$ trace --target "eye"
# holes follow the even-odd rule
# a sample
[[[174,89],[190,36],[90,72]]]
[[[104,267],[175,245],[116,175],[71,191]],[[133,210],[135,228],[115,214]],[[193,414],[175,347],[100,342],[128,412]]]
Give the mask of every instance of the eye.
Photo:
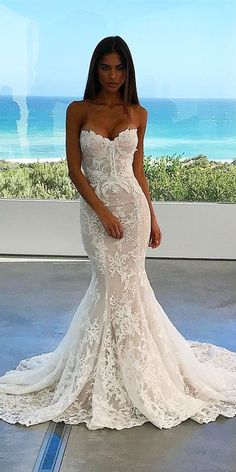
[[[119,70],[124,70],[125,69],[125,65],[121,65],[116,68]],[[100,66],[102,70],[107,70],[108,68],[108,66]]]

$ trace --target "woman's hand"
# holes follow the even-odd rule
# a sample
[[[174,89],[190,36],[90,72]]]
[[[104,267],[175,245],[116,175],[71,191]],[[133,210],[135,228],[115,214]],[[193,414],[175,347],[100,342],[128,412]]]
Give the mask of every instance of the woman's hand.
[[[148,246],[152,247],[153,249],[159,246],[161,242],[162,236],[162,234],[159,226],[155,217],[155,216],[151,218],[151,230],[150,237],[149,241]]]
[[[121,224],[119,220],[108,208],[104,208],[102,212],[103,213],[98,214],[100,220],[107,232],[109,236],[112,236],[113,238],[120,239],[123,237],[123,229]]]

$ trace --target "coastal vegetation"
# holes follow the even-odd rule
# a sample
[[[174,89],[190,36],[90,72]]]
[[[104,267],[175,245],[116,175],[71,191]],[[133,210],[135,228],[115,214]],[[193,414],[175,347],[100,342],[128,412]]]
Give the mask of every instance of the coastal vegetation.
[[[163,156],[156,158],[149,156],[144,156],[144,170],[149,184],[149,188],[152,201],[218,202],[227,203],[236,203],[236,159],[231,162],[225,162],[209,160],[206,156],[202,155],[189,159],[183,159],[179,156]],[[73,200],[79,198],[79,193],[69,178],[66,160],[62,159],[56,162],[50,161],[42,162],[38,159],[35,163],[24,163],[0,160],[0,198],[39,199],[60,199]]]

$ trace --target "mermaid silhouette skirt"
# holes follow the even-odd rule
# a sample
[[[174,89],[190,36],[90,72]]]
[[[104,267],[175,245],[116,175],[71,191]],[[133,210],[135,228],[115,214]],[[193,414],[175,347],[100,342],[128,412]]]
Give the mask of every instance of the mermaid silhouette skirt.
[[[145,271],[145,254],[149,239],[151,226],[148,202],[133,173],[132,163],[137,144],[137,129],[127,128],[112,141],[90,130],[82,130],[79,137],[81,146],[83,171],[97,195],[119,219],[123,228],[123,238],[116,239],[108,235],[97,215],[84,199],[80,197],[80,219],[83,244],[91,264],[92,276],[87,290],[75,312],[68,330],[54,351],[22,360],[15,369],[7,372],[0,379],[0,418],[9,423],[18,423],[28,426],[51,420],[55,422],[63,421],[68,424],[85,423],[88,429],[94,430],[106,427],[119,430],[150,422],[161,429],[175,426],[189,418],[198,423],[207,423],[214,420],[220,415],[231,417],[236,416],[236,353],[212,344],[186,340],[174,326],[156,298]]]

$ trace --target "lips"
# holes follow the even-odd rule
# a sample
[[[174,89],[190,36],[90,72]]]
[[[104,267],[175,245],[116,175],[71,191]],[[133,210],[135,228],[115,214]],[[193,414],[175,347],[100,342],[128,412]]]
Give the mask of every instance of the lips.
[[[119,85],[116,83],[108,83],[108,85]]]

